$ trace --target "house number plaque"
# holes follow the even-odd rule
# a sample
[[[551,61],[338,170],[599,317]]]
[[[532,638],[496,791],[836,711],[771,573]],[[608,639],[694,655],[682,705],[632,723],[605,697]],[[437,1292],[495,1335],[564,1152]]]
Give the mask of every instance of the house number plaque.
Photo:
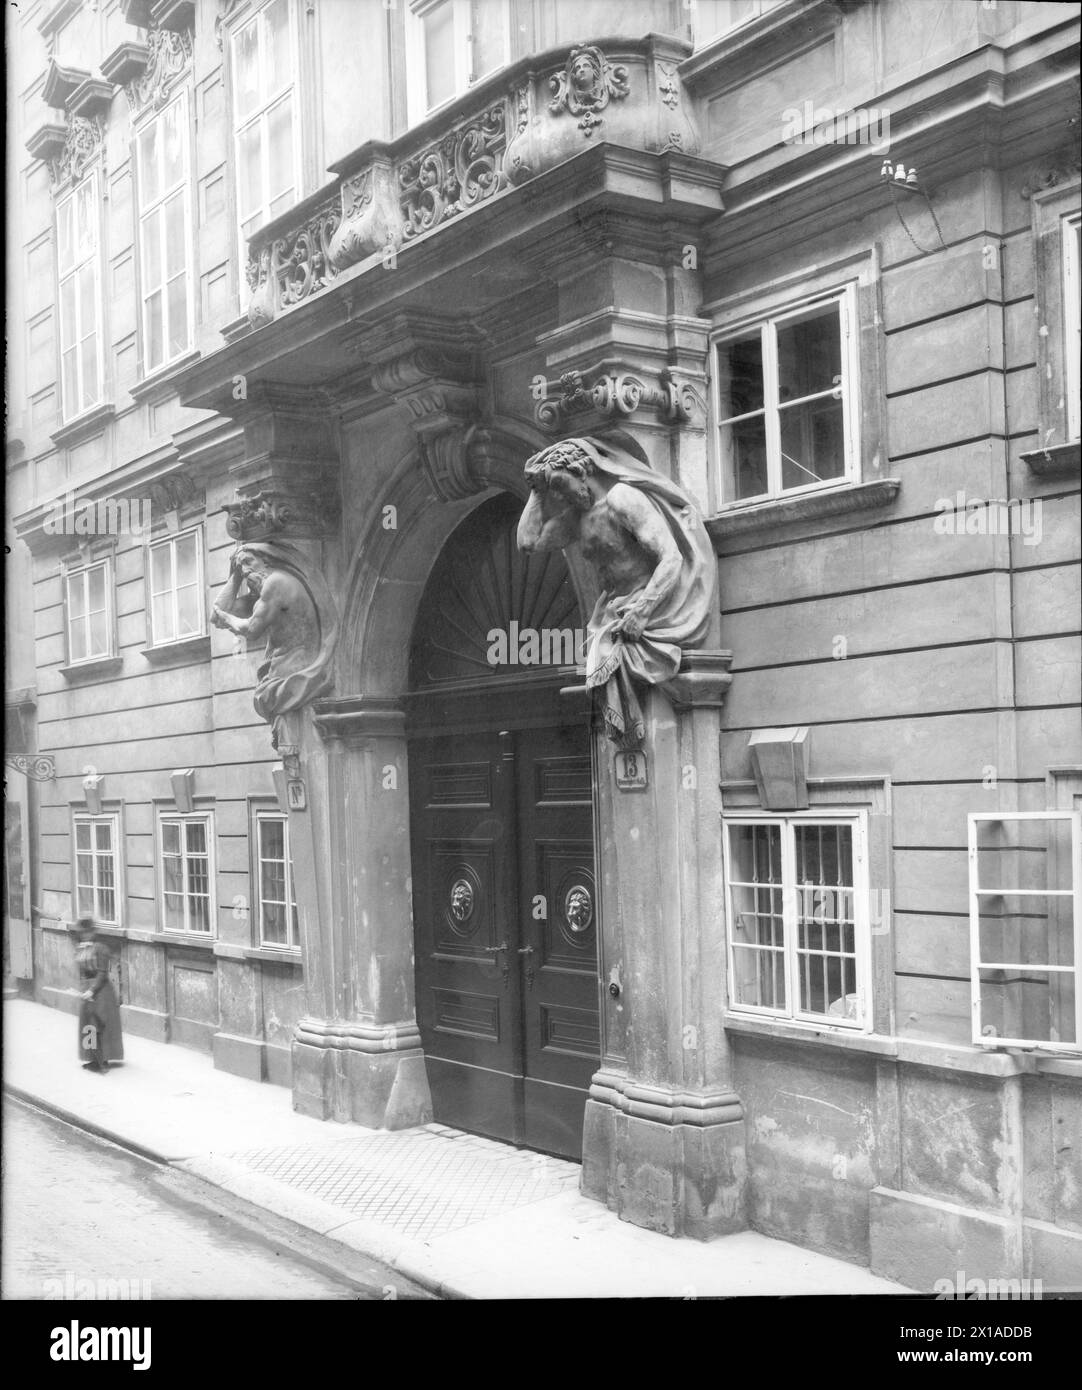
[[[644,789],[648,786],[646,754],[640,750],[635,751],[617,751],[614,756],[615,760],[616,784],[622,790],[631,790]]]

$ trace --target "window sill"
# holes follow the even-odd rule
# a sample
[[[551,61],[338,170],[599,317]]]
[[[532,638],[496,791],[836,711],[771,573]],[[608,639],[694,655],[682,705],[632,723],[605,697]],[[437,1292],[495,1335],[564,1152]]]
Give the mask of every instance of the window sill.
[[[140,403],[146,401],[156,404],[177,392],[175,380],[189,366],[200,359],[202,355],[199,350],[193,349],[146,375],[127,390],[133,400]]]
[[[897,1044],[894,1039],[864,1032],[835,1030],[810,1024],[798,1024],[785,1020],[767,1020],[726,1012],[723,1019],[726,1032],[766,1038],[805,1043],[813,1040],[828,1046],[891,1056],[896,1054]]]
[[[1022,460],[1032,472],[1042,477],[1070,476],[1078,478],[1082,472],[1080,461],[1082,454],[1082,444],[1077,440],[1072,442],[1056,445],[1046,449],[1038,449],[1021,455]]]
[[[216,957],[234,960],[257,961],[267,963],[288,965],[298,969],[304,966],[299,948],[282,948],[245,946],[222,942],[216,942],[214,952]]]
[[[790,524],[887,506],[894,501],[901,484],[899,479],[887,478],[864,483],[852,484],[790,498],[779,498],[721,512],[706,521],[706,528],[715,541]]]
[[[145,646],[140,653],[146,661],[152,664],[161,666],[186,664],[198,659],[202,660],[209,659],[211,650],[211,640],[209,634],[202,633],[173,642]]]
[[[93,408],[63,425],[48,437],[59,448],[67,448],[92,436],[96,430],[99,430],[115,416],[115,407],[113,403],[105,403]]]
[[[75,663],[70,663],[59,668],[60,673],[67,681],[80,681],[84,676],[88,679],[94,679],[119,672],[123,665],[123,657],[117,654],[112,654]]]

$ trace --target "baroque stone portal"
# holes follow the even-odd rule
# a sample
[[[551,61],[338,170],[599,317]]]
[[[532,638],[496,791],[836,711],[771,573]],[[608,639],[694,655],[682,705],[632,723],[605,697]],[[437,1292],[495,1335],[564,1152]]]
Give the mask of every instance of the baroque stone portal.
[[[524,468],[532,493],[518,525],[518,546],[527,552],[581,545],[583,557],[594,567],[602,591],[588,623],[587,686],[598,691],[609,737],[622,749],[640,748],[644,737],[644,722],[633,684],[660,685],[677,674],[683,649],[700,645],[705,638],[715,602],[716,556],[697,509],[682,489],[621,449],[598,440],[572,437],[531,456]]]
[[[272,725],[274,747],[278,748],[281,716],[304,705],[329,689],[332,683],[331,662],[338,632],[337,613],[329,590],[320,573],[297,548],[284,541],[259,543],[249,542],[238,547],[231,558],[229,578],[218,595],[211,614],[214,625],[251,640],[266,636],[265,658],[259,668],[253,702],[258,714]]]

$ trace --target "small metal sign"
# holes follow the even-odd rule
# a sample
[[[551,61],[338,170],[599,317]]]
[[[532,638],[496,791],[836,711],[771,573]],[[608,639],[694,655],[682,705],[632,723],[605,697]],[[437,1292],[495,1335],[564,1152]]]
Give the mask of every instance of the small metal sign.
[[[622,790],[644,789],[648,786],[646,754],[641,751],[617,751],[615,755],[615,769],[617,786]]]
[[[289,810],[303,810],[307,809],[306,789],[304,781],[299,779],[292,779],[287,782],[287,797]]]

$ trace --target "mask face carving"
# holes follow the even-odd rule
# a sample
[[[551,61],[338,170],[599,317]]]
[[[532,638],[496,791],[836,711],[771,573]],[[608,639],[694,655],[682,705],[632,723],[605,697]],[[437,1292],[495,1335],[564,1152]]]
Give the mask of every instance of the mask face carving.
[[[465,879],[459,879],[452,885],[450,901],[451,911],[457,922],[464,923],[472,914],[474,906],[474,894],[471,886]]]
[[[564,912],[572,932],[580,933],[586,931],[592,922],[593,916],[592,899],[590,893],[583,886],[576,886],[570,890],[565,900]]]
[[[549,104],[550,111],[557,115],[564,110],[578,119],[578,125],[586,136],[591,136],[595,127],[601,124],[600,112],[606,108],[611,100],[625,98],[629,93],[628,72],[626,66],[610,64],[600,49],[594,46],[572,48],[564,69],[550,78],[550,88],[553,94]]]

